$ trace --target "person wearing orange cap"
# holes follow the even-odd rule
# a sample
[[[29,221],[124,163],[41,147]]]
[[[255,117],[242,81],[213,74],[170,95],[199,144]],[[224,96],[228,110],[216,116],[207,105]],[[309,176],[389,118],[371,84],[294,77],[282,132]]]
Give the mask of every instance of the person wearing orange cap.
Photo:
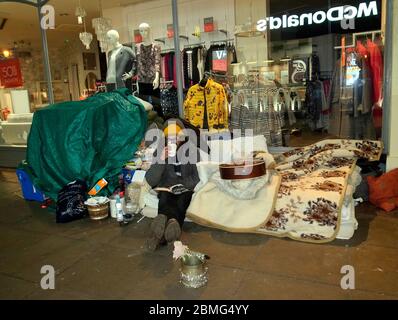
[[[184,140],[184,125],[179,119],[172,119],[167,121],[163,132],[166,140],[166,146],[163,151],[161,158],[166,163],[154,163],[146,174],[146,181],[158,194],[159,202],[158,215],[151,224],[151,234],[147,244],[147,248],[152,251],[156,250],[160,245],[173,242],[179,240],[181,233],[187,210],[189,206],[196,186],[200,181],[196,165],[196,163],[181,163],[177,150],[186,143]]]

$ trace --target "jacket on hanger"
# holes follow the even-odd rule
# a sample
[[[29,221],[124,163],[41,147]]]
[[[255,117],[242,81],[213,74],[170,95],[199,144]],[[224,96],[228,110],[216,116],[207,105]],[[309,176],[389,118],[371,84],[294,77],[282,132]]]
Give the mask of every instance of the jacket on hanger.
[[[203,129],[217,130],[228,129],[228,103],[224,87],[211,79],[209,79],[205,87],[200,86],[200,84],[192,86],[189,90],[184,105],[184,113],[185,119],[194,126]],[[205,128],[205,119],[207,119],[208,128]]]

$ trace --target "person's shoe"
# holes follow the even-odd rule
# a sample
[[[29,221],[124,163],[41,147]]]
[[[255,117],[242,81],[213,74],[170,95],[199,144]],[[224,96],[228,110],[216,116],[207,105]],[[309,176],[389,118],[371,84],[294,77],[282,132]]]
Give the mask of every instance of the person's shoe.
[[[146,246],[149,251],[155,251],[162,243],[163,238],[164,240],[165,226],[166,228],[167,217],[164,215],[158,215],[153,221],[151,225],[151,235],[147,242]]]
[[[159,214],[153,221],[151,225],[151,231],[154,236],[158,239],[160,240],[163,238],[165,231],[166,226],[167,218],[165,215]]]
[[[165,236],[165,240],[169,243],[173,243],[175,241],[179,240],[181,236],[182,230],[181,232],[181,228],[179,224],[176,219],[171,219],[167,224],[164,236]]]
[[[160,240],[155,237],[156,236],[151,236],[146,242],[146,249],[150,252],[154,252],[162,246],[168,245],[164,237]]]

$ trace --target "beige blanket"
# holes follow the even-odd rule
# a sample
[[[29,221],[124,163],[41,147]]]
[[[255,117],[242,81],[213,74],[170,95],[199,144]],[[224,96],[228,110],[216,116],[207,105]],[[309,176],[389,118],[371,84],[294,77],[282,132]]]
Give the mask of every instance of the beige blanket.
[[[201,225],[220,229],[231,232],[241,233],[254,232],[263,226],[273,212],[275,202],[281,179],[280,175],[276,174],[271,176],[267,185],[258,192],[254,200],[239,200],[220,190],[215,183],[210,181],[200,190],[195,194],[188,210],[187,217],[193,221]]]

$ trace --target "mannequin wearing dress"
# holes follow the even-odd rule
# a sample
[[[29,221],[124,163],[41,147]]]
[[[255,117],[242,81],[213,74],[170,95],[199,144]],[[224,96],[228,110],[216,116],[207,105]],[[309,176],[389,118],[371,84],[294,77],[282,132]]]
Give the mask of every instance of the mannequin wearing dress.
[[[107,90],[112,91],[116,89],[125,88],[132,88],[132,84],[131,79],[134,75],[136,70],[136,62],[135,55],[134,51],[130,48],[122,45],[119,41],[119,33],[115,30],[110,30],[107,34],[107,38],[109,46],[108,57],[107,84]]]
[[[143,41],[142,43],[136,45],[137,65],[138,81],[139,89],[139,93],[143,95],[159,97],[160,96],[160,92],[159,88],[160,84],[160,74],[161,52],[161,48],[157,45],[152,42],[151,35],[151,28],[147,23],[143,23],[139,26],[139,30],[142,37]]]

